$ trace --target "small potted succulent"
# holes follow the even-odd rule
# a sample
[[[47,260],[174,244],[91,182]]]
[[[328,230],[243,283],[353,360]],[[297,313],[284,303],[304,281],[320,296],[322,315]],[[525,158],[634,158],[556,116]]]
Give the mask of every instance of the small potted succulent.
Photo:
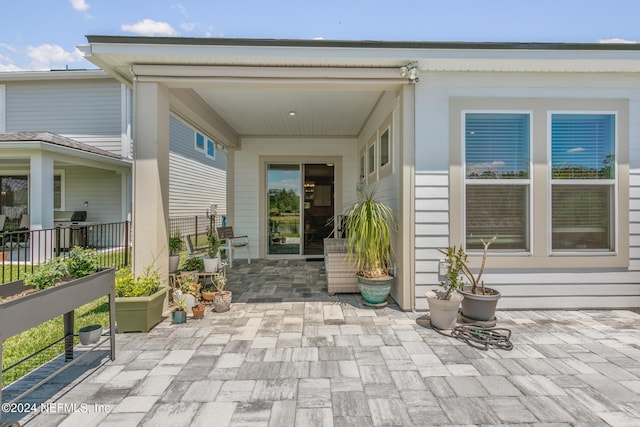
[[[172,324],[181,324],[186,323],[186,314],[187,309],[185,304],[186,298],[174,298],[174,306],[172,309]]]
[[[232,297],[232,292],[226,289],[227,280],[226,276],[220,274],[215,276],[213,280],[215,290],[214,294],[213,305],[213,311],[218,312],[225,312],[229,310],[231,305]]]

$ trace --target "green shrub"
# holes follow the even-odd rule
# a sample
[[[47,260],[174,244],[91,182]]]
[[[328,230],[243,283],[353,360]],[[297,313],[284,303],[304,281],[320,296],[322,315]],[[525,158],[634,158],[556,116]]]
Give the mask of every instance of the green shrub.
[[[181,237],[180,236],[179,232],[175,232],[169,239],[168,246],[169,244],[169,251],[170,255],[176,255],[180,253],[181,250],[182,252],[183,246],[183,241]]]
[[[189,257],[182,261],[180,268],[181,271],[204,271],[204,263],[202,258],[196,257]]]
[[[71,251],[67,260],[69,274],[74,278],[80,278],[97,272],[100,268],[100,258],[98,252],[93,249],[84,249],[80,247],[74,247]]]
[[[117,297],[132,297],[149,296],[158,291],[161,283],[159,272],[154,267],[154,265],[150,265],[145,268],[145,273],[134,278],[130,268],[123,268],[116,272],[115,281],[115,291]]]
[[[69,278],[69,271],[68,264],[64,258],[54,258],[40,265],[30,273],[26,273],[24,281],[25,285],[33,287],[39,290],[42,290],[53,286],[57,283]]]

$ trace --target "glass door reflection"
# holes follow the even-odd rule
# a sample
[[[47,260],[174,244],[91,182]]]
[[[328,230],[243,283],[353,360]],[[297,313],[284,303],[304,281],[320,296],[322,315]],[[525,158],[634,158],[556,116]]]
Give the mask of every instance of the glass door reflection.
[[[299,255],[301,251],[300,221],[301,217],[301,164],[269,164],[267,170],[268,212],[268,255]]]

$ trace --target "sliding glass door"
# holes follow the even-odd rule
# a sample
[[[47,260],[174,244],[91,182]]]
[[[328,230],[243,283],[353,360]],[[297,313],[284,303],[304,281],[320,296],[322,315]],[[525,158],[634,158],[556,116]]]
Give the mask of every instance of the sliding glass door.
[[[302,255],[306,256],[323,255],[323,239],[331,234],[332,226],[327,223],[334,214],[334,167],[333,163],[311,164],[300,163],[294,164],[277,164],[273,163],[267,165],[267,198],[268,202],[267,255]]]

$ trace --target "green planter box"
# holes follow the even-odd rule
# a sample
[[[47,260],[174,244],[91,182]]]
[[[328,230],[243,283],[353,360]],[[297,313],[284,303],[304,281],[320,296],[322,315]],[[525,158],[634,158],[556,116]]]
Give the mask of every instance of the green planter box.
[[[117,297],[115,305],[117,329],[117,333],[130,332],[147,332],[162,320],[163,305],[166,294],[169,288],[165,287],[161,287],[158,292],[150,296],[144,297]]]

